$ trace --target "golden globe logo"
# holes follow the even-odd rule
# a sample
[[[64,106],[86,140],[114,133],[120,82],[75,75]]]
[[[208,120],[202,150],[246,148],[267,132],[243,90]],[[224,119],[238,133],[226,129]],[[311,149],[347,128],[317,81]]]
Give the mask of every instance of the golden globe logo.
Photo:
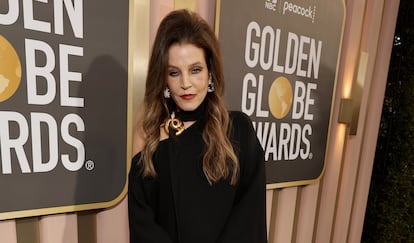
[[[287,115],[291,108],[293,98],[292,87],[288,79],[284,77],[277,77],[273,82],[270,89],[268,99],[270,111],[275,118],[280,119],[284,118]]]
[[[0,103],[8,99],[15,93],[18,88],[20,84],[22,72],[21,69],[21,62],[18,56],[16,51],[9,41],[0,34]]]

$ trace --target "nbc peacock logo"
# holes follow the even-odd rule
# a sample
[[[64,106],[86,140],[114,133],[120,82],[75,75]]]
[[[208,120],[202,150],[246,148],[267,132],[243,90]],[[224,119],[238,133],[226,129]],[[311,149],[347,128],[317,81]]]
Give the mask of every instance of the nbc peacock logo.
[[[4,36],[0,35],[0,102],[5,101],[14,95],[20,84],[21,80],[22,71],[21,67],[21,63],[16,51],[12,45]]]

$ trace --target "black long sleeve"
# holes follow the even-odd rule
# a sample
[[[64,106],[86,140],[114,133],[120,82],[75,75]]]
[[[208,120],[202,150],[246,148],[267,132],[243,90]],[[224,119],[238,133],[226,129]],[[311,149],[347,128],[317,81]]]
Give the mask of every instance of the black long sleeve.
[[[169,151],[172,140],[165,140],[161,141],[153,158],[157,176],[153,178],[142,178],[137,162],[140,154],[134,157],[129,178],[129,192],[128,199],[130,234],[131,243],[255,243],[266,243],[266,193],[264,159],[264,154],[248,116],[240,112],[231,112],[232,126],[232,132],[230,138],[239,160],[240,172],[238,181],[236,185],[230,185],[229,180],[222,180],[210,185],[205,177],[202,168],[202,155],[204,147],[202,136],[203,123],[197,122],[183,132],[175,141],[174,149],[176,156],[171,161]]]
[[[130,234],[130,243],[172,243],[169,234],[155,221],[155,213],[147,200],[148,196],[145,195],[144,184],[144,180],[139,172],[139,169],[137,163],[140,154],[138,154],[133,160],[129,176],[128,199],[128,210]]]
[[[266,201],[265,174],[264,153],[256,136],[250,120],[244,113],[233,113],[233,129],[235,129],[236,138],[240,143],[240,152],[239,161],[241,170],[240,173],[240,182],[237,191],[237,195],[228,221],[220,237],[219,243],[263,243],[267,242],[266,224]]]

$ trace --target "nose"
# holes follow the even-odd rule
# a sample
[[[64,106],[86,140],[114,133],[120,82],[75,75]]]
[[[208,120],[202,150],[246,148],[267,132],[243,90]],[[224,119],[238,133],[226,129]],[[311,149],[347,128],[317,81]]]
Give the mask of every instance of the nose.
[[[187,74],[183,74],[181,77],[181,87],[184,91],[185,90],[189,89],[192,85],[190,80],[190,76]]]

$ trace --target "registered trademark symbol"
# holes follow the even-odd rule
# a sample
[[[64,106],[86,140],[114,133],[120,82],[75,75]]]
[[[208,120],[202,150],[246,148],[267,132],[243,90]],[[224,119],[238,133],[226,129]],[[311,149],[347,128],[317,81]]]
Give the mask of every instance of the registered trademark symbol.
[[[89,160],[85,162],[85,166],[86,170],[90,171],[94,169],[95,166],[93,161],[91,160]]]
[[[310,153],[308,158],[310,161],[313,157],[313,153]]]

